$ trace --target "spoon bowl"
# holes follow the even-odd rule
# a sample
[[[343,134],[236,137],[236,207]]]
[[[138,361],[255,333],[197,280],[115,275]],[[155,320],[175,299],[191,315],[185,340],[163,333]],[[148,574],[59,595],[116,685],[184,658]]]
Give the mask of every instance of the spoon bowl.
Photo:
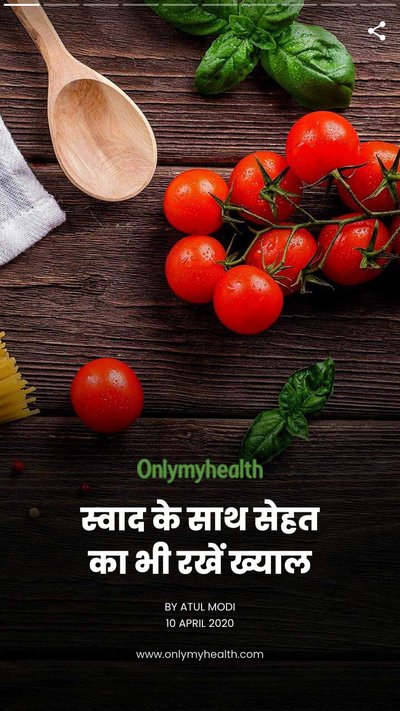
[[[154,173],[156,165],[156,153],[154,136],[148,122],[135,105],[116,87],[101,80],[84,78],[74,80],[65,85],[57,95],[53,105],[49,111],[49,122],[54,148],[60,165],[72,183],[89,195],[108,201],[117,201],[129,199],[140,193],[149,183]]]
[[[121,89],[106,78],[77,60],[67,51],[41,5],[29,6],[17,0],[12,6],[14,11],[31,36],[46,62],[49,74],[48,112],[49,124],[54,150],[61,167],[71,182],[85,193],[100,200],[112,202],[127,200],[139,194],[151,181],[157,165],[157,146],[151,126],[140,109]]]

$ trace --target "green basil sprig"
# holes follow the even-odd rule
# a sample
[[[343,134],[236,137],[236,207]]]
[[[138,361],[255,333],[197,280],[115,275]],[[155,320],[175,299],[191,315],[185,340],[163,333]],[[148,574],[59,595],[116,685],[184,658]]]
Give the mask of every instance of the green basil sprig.
[[[178,3],[168,0],[160,0],[156,3],[146,0],[156,13],[179,29],[194,35],[218,34],[219,36],[206,53],[196,73],[196,88],[205,95],[211,95],[227,91],[242,81],[260,61],[267,74],[289,92],[300,104],[309,108],[324,109],[346,108],[351,100],[355,78],[355,71],[352,59],[345,47],[333,34],[321,28],[296,22],[305,0],[283,0],[279,3],[268,0],[183,0]]]
[[[329,400],[333,390],[335,374],[335,362],[330,358],[324,361],[294,373],[288,380],[281,392],[279,398],[279,409],[262,412],[255,420],[248,430],[241,447],[241,458],[249,461],[255,459],[261,464],[269,463],[289,446],[295,437],[305,440],[309,438],[307,416],[318,414]]]

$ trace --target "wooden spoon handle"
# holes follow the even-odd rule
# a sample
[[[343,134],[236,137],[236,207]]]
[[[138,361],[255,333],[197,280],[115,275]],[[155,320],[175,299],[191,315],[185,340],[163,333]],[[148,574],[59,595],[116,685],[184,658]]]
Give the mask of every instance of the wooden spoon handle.
[[[38,4],[37,6],[24,6],[25,0],[12,0],[12,8],[20,21],[28,32],[42,55],[48,67],[49,67],[53,60],[60,60],[60,57],[67,52],[61,40],[42,7]]]

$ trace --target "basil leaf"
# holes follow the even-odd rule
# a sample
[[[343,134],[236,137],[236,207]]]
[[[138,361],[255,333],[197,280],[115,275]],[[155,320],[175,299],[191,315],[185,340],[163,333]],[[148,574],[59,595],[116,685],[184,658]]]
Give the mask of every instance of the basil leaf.
[[[272,49],[276,47],[276,43],[274,37],[268,31],[261,28],[257,26],[251,36],[251,40],[253,44],[257,47],[262,50],[268,50]]]
[[[241,0],[200,0],[199,4],[203,5],[203,7],[218,16],[224,19],[229,20],[230,16],[233,15],[238,14]]]
[[[241,457],[248,461],[255,459],[261,464],[268,463],[286,449],[292,441],[292,437],[288,432],[286,428],[285,420],[279,410],[264,411],[257,417],[249,429],[242,444],[241,451]]]
[[[314,414],[320,411],[332,394],[335,374],[335,362],[330,358],[302,370],[298,371],[291,376],[281,392],[279,399],[279,410],[273,410],[262,412],[255,420],[249,429],[242,444],[241,451],[241,457],[247,460],[255,459],[262,464],[268,463],[289,446],[295,436],[305,440],[309,439],[308,423],[306,415]]]
[[[252,71],[259,61],[260,52],[249,39],[238,37],[233,31],[229,31],[217,38],[206,53],[198,68],[195,81],[196,87],[200,92],[209,95],[220,93],[232,88],[246,78],[248,74]]]
[[[251,36],[255,30],[255,26],[251,19],[240,15],[232,15],[229,19],[229,23],[232,30],[238,37],[247,38],[251,37]]]
[[[279,3],[272,0],[242,0],[239,10],[240,14],[245,16],[251,19],[257,27],[268,30],[275,30],[293,22],[298,16],[304,4],[304,0],[283,0]]]
[[[286,419],[286,425],[287,429],[292,436],[300,438],[304,440],[308,440],[309,436],[308,423],[306,417],[300,412],[296,412],[289,415]]]
[[[351,56],[344,45],[331,33],[320,27],[295,23],[283,31],[276,39],[276,48],[262,54],[262,65],[269,75],[286,90],[303,106],[313,109],[335,109],[346,108],[351,101],[355,80],[355,69]]]
[[[229,23],[232,30],[238,37],[250,39],[253,45],[260,49],[265,50],[276,47],[276,43],[272,35],[268,31],[254,25],[253,21],[249,18],[243,15],[234,15],[229,18]]]
[[[335,362],[330,358],[325,361],[318,363],[311,367],[298,371],[291,376],[281,392],[279,399],[280,410],[283,416],[287,417],[299,412],[305,415],[317,414],[324,406],[332,394],[335,374]]]
[[[210,3],[204,2],[204,8],[203,3],[195,0],[180,0],[176,4],[171,0],[161,0],[155,3],[150,0],[145,0],[159,16],[170,22],[177,28],[188,33],[199,36],[223,32],[229,28],[228,21],[230,15],[236,12],[237,0],[213,0]]]

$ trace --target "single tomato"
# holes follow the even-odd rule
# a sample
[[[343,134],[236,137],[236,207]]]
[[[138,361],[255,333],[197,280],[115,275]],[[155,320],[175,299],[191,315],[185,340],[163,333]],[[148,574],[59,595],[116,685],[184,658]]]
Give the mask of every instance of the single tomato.
[[[217,284],[214,291],[214,309],[219,320],[229,329],[239,334],[250,335],[259,333],[270,327],[277,319],[281,313],[283,306],[283,294],[281,288],[275,280],[263,271],[255,267],[247,265],[240,265],[229,270]]]
[[[270,179],[274,180],[289,167],[285,158],[275,153],[266,151],[258,151],[243,158],[235,167],[230,177],[229,186],[231,191],[230,200],[232,204],[240,206],[264,219],[277,223],[285,221],[295,210],[301,199],[302,191],[302,183],[290,169],[285,175],[277,187],[291,194],[291,202],[283,196],[265,188],[265,181],[258,162],[263,166]],[[275,199],[276,213],[275,216],[271,204],[263,195],[264,188],[268,191],[270,197]],[[243,217],[256,224],[263,224],[263,221],[243,213]]]
[[[226,259],[226,251],[220,242],[211,236],[199,236],[195,235],[182,238],[173,246],[167,257],[165,270],[168,283],[173,292],[180,298],[194,304],[212,303],[214,289],[217,282],[225,273],[224,267],[219,263]]]
[[[299,229],[291,236],[293,230],[289,225],[283,229],[270,229],[262,234],[252,247],[246,258],[246,263],[264,270],[268,268],[281,268],[272,275],[279,280],[284,294],[288,295],[299,291],[301,285],[296,283],[302,270],[312,261],[318,250],[317,242],[309,231],[303,228]]]
[[[381,270],[370,267],[360,268],[363,256],[360,250],[368,250],[375,227],[376,219],[366,219],[360,214],[360,220],[345,226],[339,236],[335,239],[338,229],[337,225],[330,225],[323,227],[318,240],[321,251],[321,260],[329,252],[323,267],[324,274],[336,284],[344,286],[351,286],[360,284],[370,281],[379,276]],[[384,248],[390,238],[389,232],[382,222],[378,222],[378,229],[373,249],[376,250]],[[383,268],[389,260],[378,257],[377,262]],[[337,218],[341,220],[357,216],[357,213],[351,213]]]
[[[114,358],[100,358],[92,361],[83,366],[76,375],[71,386],[71,400],[76,413],[86,426],[98,433],[111,434],[123,431],[139,417],[143,410],[144,398],[142,386],[134,371],[126,364]]]
[[[364,206],[373,211],[380,212],[394,210],[395,202],[388,188],[383,186],[384,176],[378,158],[382,161],[385,168],[389,170],[394,166],[399,149],[396,145],[379,141],[363,143],[360,149],[359,159],[360,167],[346,177],[346,181],[356,197]],[[349,207],[354,210],[360,209],[356,202],[343,186],[338,184],[338,190],[341,200]],[[400,200],[400,183],[396,177],[399,171],[394,169],[392,185],[395,192]],[[374,197],[368,198],[382,186],[382,191]]]
[[[326,111],[316,111],[303,116],[294,124],[289,133],[286,145],[286,156],[289,164],[297,176],[307,183],[314,183],[321,179],[334,169],[359,164],[359,156],[360,144],[358,134],[352,125],[341,115]]]
[[[164,199],[164,212],[169,223],[177,230],[187,234],[211,234],[220,229],[223,223],[220,207],[211,195],[216,195],[220,200],[225,201],[228,194],[228,186],[224,179],[213,171],[202,168],[185,171],[174,178],[167,188]]]

